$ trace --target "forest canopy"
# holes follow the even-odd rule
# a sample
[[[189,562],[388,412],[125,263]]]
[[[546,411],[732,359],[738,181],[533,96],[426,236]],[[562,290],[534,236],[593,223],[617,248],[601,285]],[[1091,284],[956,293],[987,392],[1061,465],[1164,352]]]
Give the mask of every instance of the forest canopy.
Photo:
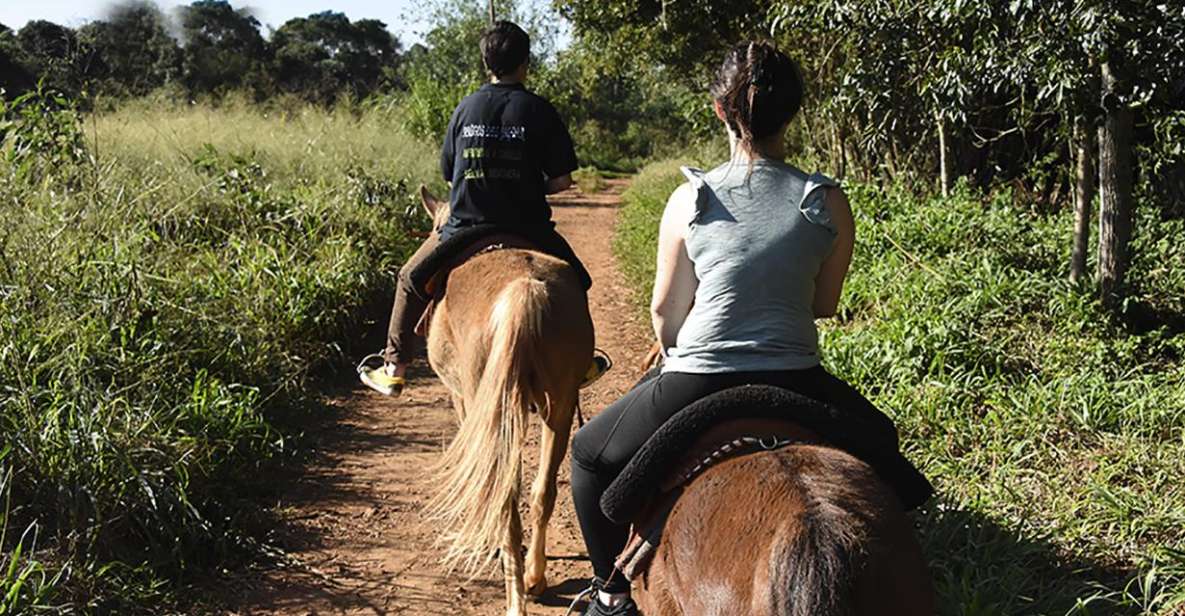
[[[1036,208],[1074,205],[1081,220],[1070,270],[1075,281],[1084,278],[1093,200],[1099,195],[1102,214],[1099,278],[1105,295],[1121,295],[1134,202],[1150,205],[1167,215],[1185,214],[1185,5],[1151,0],[1061,0],[1057,2],[969,0],[671,2],[655,0],[556,0],[551,11],[507,2],[495,3],[500,15],[523,23],[535,40],[530,86],[554,102],[568,121],[583,163],[613,170],[633,170],[647,160],[714,137],[718,129],[705,90],[725,49],[745,39],[770,39],[800,62],[809,88],[805,112],[790,132],[794,151],[842,178],[899,183],[948,195],[959,181],[982,191],[1009,185]],[[258,102],[287,97],[318,104],[373,100],[400,107],[403,125],[417,136],[438,141],[454,105],[486,78],[475,47],[488,19],[486,2],[436,1],[424,40],[408,49],[379,21],[328,11],[291,19],[266,35],[250,12],[225,0],[198,0],[167,14],[147,0],[130,0],[115,6],[106,17],[75,30],[45,21],[33,21],[16,31],[0,25],[0,85],[10,97],[40,86],[88,105],[163,91],[190,100],[237,94]],[[562,50],[553,43],[562,18],[574,31]]]
[[[174,15],[166,14],[155,3],[137,0],[116,5],[105,17],[75,30],[45,21],[31,21],[17,32],[0,25],[0,66],[12,67],[0,73],[0,85],[10,95],[18,95],[40,83],[66,95],[140,96],[165,86],[176,86],[189,96],[215,95],[242,89],[250,92],[259,100],[280,93],[293,93],[312,101],[329,103],[344,95],[364,97],[395,85],[402,45],[383,22],[371,19],[350,20],[340,12],[327,11],[288,20],[265,39],[260,22],[245,9],[237,9],[225,0],[200,0],[179,8]]]

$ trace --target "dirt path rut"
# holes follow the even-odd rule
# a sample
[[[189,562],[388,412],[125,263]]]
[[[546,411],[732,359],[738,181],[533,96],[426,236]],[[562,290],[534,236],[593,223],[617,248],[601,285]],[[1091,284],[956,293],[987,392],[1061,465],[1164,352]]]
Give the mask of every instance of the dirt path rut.
[[[496,572],[470,581],[442,570],[432,546],[435,530],[422,522],[419,506],[425,501],[424,469],[436,458],[455,429],[448,393],[425,365],[416,368],[407,395],[394,401],[360,387],[331,402],[340,409],[340,418],[314,438],[315,457],[302,475],[280,489],[275,507],[286,526],[280,540],[290,563],[283,567],[259,572],[240,579],[224,613],[236,615],[404,614],[411,615],[501,614],[504,605],[502,585]],[[637,376],[637,366],[647,350],[649,336],[633,305],[609,247],[625,182],[614,179],[605,192],[587,196],[573,189],[552,198],[556,221],[596,280],[589,297],[599,346],[611,353],[617,368],[582,393],[581,403],[586,416],[598,411],[628,388]],[[566,463],[560,474],[560,496],[549,534],[548,579],[553,588],[529,609],[533,615],[561,615],[590,574],[572,507]],[[537,445],[527,446],[529,469],[536,465]],[[531,439],[537,441],[539,428],[534,424]]]

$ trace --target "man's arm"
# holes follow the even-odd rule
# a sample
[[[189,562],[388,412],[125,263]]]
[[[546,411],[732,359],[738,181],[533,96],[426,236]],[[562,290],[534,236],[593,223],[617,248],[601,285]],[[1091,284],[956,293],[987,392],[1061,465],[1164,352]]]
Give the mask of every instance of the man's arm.
[[[553,106],[547,103],[541,114],[544,119],[544,130],[545,140],[536,151],[540,161],[542,170],[546,178],[545,185],[545,194],[553,194],[573,186],[571,174],[578,166],[573,143],[566,126]]]
[[[460,107],[454,110],[447,127],[442,146],[440,163],[441,171],[444,180],[450,183],[450,188],[453,179],[455,160],[455,139],[454,135],[457,118]]]
[[[549,178],[545,183],[545,193],[550,195],[567,189],[574,185],[571,174],[569,173],[557,177]]]

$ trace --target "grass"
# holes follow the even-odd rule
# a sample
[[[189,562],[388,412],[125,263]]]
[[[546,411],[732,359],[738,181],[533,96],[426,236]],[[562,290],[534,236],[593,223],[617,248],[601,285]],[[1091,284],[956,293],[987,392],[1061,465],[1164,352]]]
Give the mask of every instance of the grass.
[[[0,519],[0,614],[60,610],[132,613],[167,598],[180,581],[234,557],[250,539],[254,505],[244,489],[263,464],[288,452],[293,420],[318,409],[310,379],[326,367],[345,365],[341,342],[360,328],[361,307],[390,292],[393,270],[414,246],[406,231],[419,225],[413,188],[420,180],[435,177],[430,148],[403,134],[393,114],[376,109],[310,109],[269,114],[240,107],[133,105],[79,122],[49,101],[30,100],[0,116],[11,119],[0,165],[0,252],[0,452],[0,503],[9,503]]]
[[[1042,213],[1015,202],[1006,190],[986,197],[963,190],[950,199],[916,197],[898,189],[846,185],[856,216],[859,241],[838,319],[820,323],[824,365],[868,395],[899,424],[907,454],[934,480],[940,494],[919,514],[920,534],[935,578],[942,614],[1160,614],[1180,614],[1185,602],[1185,400],[1185,252],[1178,241],[1185,233],[1185,220],[1163,220],[1147,208],[1139,210],[1130,298],[1122,314],[1111,314],[1094,299],[1093,290],[1066,282],[1072,216],[1068,212]],[[652,281],[657,224],[667,196],[682,180],[675,160],[646,166],[628,191],[614,246],[638,298],[647,298]]]

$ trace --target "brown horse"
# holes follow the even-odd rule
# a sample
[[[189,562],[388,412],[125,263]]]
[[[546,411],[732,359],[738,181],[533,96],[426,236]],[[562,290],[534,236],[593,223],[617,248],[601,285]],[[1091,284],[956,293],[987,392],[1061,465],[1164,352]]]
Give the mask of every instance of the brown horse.
[[[670,515],[650,568],[635,587],[639,605],[646,616],[873,616],[932,616],[934,607],[930,577],[911,524],[896,497],[868,465],[837,449],[815,445],[792,445],[782,449],[733,458],[708,469],[685,486]],[[800,439],[815,440],[804,431]]]
[[[451,393],[459,424],[458,432],[431,474],[434,494],[427,506],[430,516],[439,522],[449,547],[443,560],[472,574],[493,562],[495,553],[500,552],[507,596],[507,615],[526,615],[526,594],[541,594],[546,588],[546,528],[555,506],[557,470],[565,456],[580,385],[593,355],[594,334],[586,293],[574,270],[564,261],[538,252],[514,248],[480,253],[451,271],[443,298],[438,301],[428,330],[428,361]],[[524,441],[531,412],[542,420],[540,462],[531,497],[532,534],[525,567],[521,550],[523,535],[518,506]],[[438,228],[449,217],[449,204],[434,198],[421,186],[421,198]]]

